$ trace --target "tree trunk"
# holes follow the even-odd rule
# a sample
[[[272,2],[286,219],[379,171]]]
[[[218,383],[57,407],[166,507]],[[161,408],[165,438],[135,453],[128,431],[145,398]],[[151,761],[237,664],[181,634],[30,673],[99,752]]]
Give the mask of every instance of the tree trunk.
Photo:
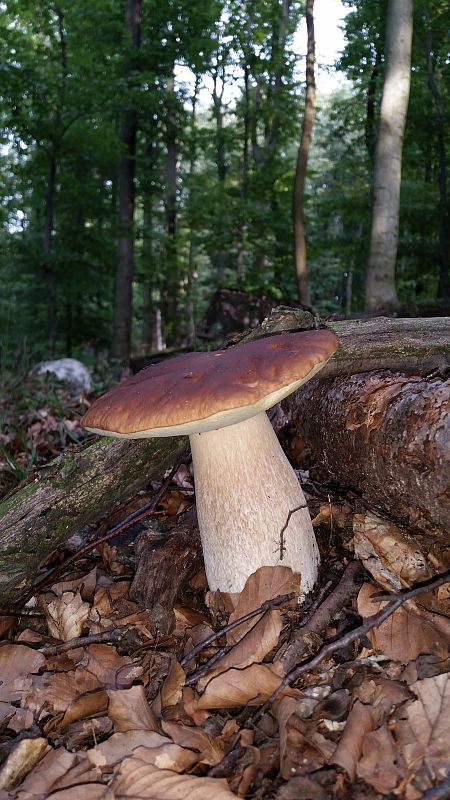
[[[237,256],[237,288],[242,289],[245,276],[245,268],[247,229],[247,210],[249,159],[250,114],[250,69],[247,62],[249,60],[244,52],[245,61],[244,70],[244,127],[241,178],[240,196],[241,204],[241,220],[239,226],[239,234]]]
[[[73,534],[94,523],[110,512],[115,503],[133,494],[152,479],[159,477],[172,464],[187,446],[187,439],[180,437],[175,439],[144,439],[140,440],[104,439],[78,452],[66,452],[40,470],[37,477],[0,503],[0,595],[3,602],[15,596],[36,580],[39,565],[49,553]]]
[[[196,331],[196,275],[195,270],[196,248],[196,240],[193,222],[193,213],[196,203],[196,194],[194,188],[194,178],[197,156],[197,146],[196,113],[199,89],[200,87],[200,76],[196,73],[194,92],[192,99],[192,108],[190,124],[191,130],[191,136],[189,152],[189,204],[191,211],[189,217],[189,238],[188,261],[187,284],[188,301],[187,304],[187,340],[190,346],[195,350],[197,346]]]
[[[446,540],[450,529],[450,472],[448,468],[448,454],[450,450],[450,386],[447,382],[385,371],[375,371],[351,376],[312,380],[283,403],[284,407],[310,449],[314,465],[314,477],[322,477],[329,483],[355,491],[366,501],[387,514],[406,521],[409,527]]]
[[[370,160],[373,164],[375,154],[376,136],[376,128],[375,124],[376,116],[376,106],[377,84],[381,67],[382,59],[382,55],[376,42],[375,44],[376,52],[375,58],[370,77],[367,92],[366,120],[365,127],[365,141]]]
[[[449,236],[449,218],[447,192],[447,162],[445,140],[445,125],[446,117],[443,99],[437,84],[433,60],[432,41],[432,33],[431,28],[427,30],[426,45],[426,55],[428,78],[428,85],[434,101],[436,110],[437,137],[439,168],[440,224],[439,228],[440,248],[440,267],[439,296],[443,298],[450,298],[449,250],[450,245]]]
[[[375,154],[372,218],[370,245],[365,288],[365,310],[390,309],[398,305],[395,283],[395,267],[398,241],[402,152],[410,86],[412,29],[413,25],[413,0],[389,0],[386,32],[385,73],[380,112],[380,122]]]
[[[54,357],[55,353],[57,334],[57,312],[56,283],[52,255],[52,240],[54,228],[54,201],[56,185],[57,163],[53,151],[50,156],[48,177],[45,198],[45,211],[43,237],[44,271],[44,275],[47,293],[47,330],[48,352],[49,357]]]
[[[163,290],[163,298],[165,311],[164,320],[166,326],[168,343],[173,344],[178,338],[178,318],[179,283],[178,264],[177,239],[177,199],[176,195],[177,169],[177,125],[176,102],[174,74],[175,65],[173,63],[166,84],[167,97],[166,106],[167,110],[166,125],[166,180],[164,201],[165,213],[165,278]]]
[[[306,86],[305,108],[300,143],[298,150],[293,193],[294,258],[299,300],[305,305],[310,305],[310,297],[307,273],[304,209],[305,186],[308,158],[311,144],[315,115],[316,98],[315,93],[315,47],[314,24],[314,0],[307,0],[306,7],[307,41]]]
[[[134,185],[137,128],[138,122],[136,109],[130,107],[124,111],[121,133],[122,149],[119,162],[119,176],[118,181],[119,223],[120,227],[115,292],[114,315],[114,325],[111,354],[113,358],[128,361],[131,345],[132,313],[132,286],[134,266],[134,230],[133,232],[135,190]],[[136,51],[140,44],[141,10],[141,0],[126,0],[125,9],[125,26],[131,37],[132,50]],[[133,67],[131,57],[127,69],[131,71]]]

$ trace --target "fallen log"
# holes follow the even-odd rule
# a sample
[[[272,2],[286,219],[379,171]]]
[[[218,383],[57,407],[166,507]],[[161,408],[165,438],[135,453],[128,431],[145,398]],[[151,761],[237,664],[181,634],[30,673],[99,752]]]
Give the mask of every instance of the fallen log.
[[[315,378],[283,402],[283,409],[310,449],[314,466],[313,476],[357,492],[368,504],[397,519],[403,520],[411,530],[424,531],[445,541],[450,531],[450,383],[435,378],[430,379],[385,371],[374,371],[353,375],[322,379]]]
[[[336,334],[340,341],[340,347],[320,373],[318,380],[322,380],[329,376],[348,375],[380,369],[423,375],[436,371],[444,376],[450,368],[450,317],[395,319],[397,318],[377,317],[367,320],[346,320],[326,323]],[[317,321],[312,314],[305,310],[279,307],[256,328],[234,338],[231,343],[245,343],[265,336],[292,330],[310,329],[317,326]]]
[[[39,565],[49,553],[73,534],[98,521],[110,511],[114,504],[133,494],[149,481],[162,475],[167,467],[171,466],[188,444],[184,436],[174,439],[142,439],[138,440],[104,439],[76,452],[66,452],[39,471],[37,476],[0,504],[0,597],[3,605],[35,581]]]
[[[103,439],[77,452],[65,453],[37,473],[38,477],[27,483],[0,504],[0,595],[5,603],[31,584],[40,564],[50,552],[76,532],[96,522],[109,512],[114,502],[123,500],[171,465],[186,446],[185,439],[159,439],[126,441]],[[444,373],[450,366],[450,319],[444,318],[394,320],[384,318],[377,318],[372,320],[329,323],[340,336],[341,346],[317,379],[303,390],[315,393],[329,374],[353,374],[382,365],[423,375],[434,370]],[[284,331],[311,328],[316,324],[312,315],[300,309],[279,308],[256,329],[241,338],[242,343],[256,337]]]

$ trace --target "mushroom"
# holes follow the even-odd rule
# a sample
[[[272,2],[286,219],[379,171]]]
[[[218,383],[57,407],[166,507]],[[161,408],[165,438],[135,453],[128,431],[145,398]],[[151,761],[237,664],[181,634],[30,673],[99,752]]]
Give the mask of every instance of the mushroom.
[[[225,350],[190,353],[144,369],[94,402],[82,420],[84,427],[96,433],[127,438],[159,437],[189,434],[192,452],[198,517],[207,578],[210,588],[230,592],[240,592],[249,576],[260,567],[281,564],[301,573],[301,593],[305,596],[313,587],[318,575],[319,553],[304,496],[297,477],[281,447],[265,412],[318,372],[337,348],[338,340],[329,329],[277,335]]]

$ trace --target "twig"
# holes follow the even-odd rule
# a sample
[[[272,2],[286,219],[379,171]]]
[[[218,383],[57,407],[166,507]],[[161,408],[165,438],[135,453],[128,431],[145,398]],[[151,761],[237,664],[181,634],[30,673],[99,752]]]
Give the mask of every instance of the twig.
[[[46,615],[42,612],[38,612],[33,610],[23,609],[19,611],[15,610],[0,609],[0,617],[24,618],[32,618],[36,617],[38,618],[42,618]]]
[[[195,647],[184,657],[180,663],[182,667],[186,666],[190,661],[213,642],[240,625],[254,617],[297,597],[296,592],[291,593],[279,596],[263,603],[258,608],[251,611],[239,618],[223,627],[211,635],[201,642]]]
[[[302,673],[315,668],[326,657],[365,636],[372,629],[379,626],[399,608],[405,602],[423,593],[434,589],[450,581],[450,569],[432,579],[412,588],[391,596],[394,598],[379,612],[367,618],[364,623],[335,640],[331,641],[324,645],[315,656],[302,663],[289,671],[276,689],[268,699],[249,719],[249,723],[255,724],[270,707],[284,689],[296,681]]]
[[[185,685],[189,686],[194,684],[207,672],[225,655],[234,647],[234,643],[233,645],[227,645],[219,648],[213,656],[207,661],[197,670],[188,677],[185,681]]]
[[[122,522],[117,524],[101,537],[88,543],[77,550],[60,564],[55,567],[51,570],[39,581],[27,590],[27,592],[18,599],[15,605],[25,604],[32,597],[52,582],[64,572],[68,567],[82,556],[94,549],[99,545],[118,535],[135,523],[144,519],[152,513],[165,493],[171,481],[187,453],[183,453],[177,461],[168,475],[164,480],[158,492],[151,502],[146,504],[140,509],[127,516]]]
[[[44,656],[57,655],[79,647],[83,647],[94,644],[109,643],[116,643],[122,641],[133,627],[132,625],[126,625],[122,627],[111,628],[99,634],[93,634],[83,637],[76,637],[66,642],[54,645],[48,645],[38,649]],[[146,646],[156,646],[170,638],[165,636],[153,639],[146,642]]]
[[[436,786],[428,790],[421,796],[421,800],[449,800],[450,796],[450,776],[446,778]]]
[[[286,521],[283,527],[280,532],[279,539],[279,558],[281,562],[283,560],[286,548],[284,540],[284,534],[289,525],[291,518],[293,514],[302,509],[307,508],[307,504],[303,504],[289,511]]]
[[[229,751],[221,761],[207,772],[207,777],[220,778],[229,774],[244,749],[239,742],[233,749]]]
[[[357,583],[362,572],[360,561],[352,561],[346,568],[338,584],[326,599],[303,624],[299,630],[295,632],[289,645],[281,660],[286,673],[308,653],[308,634],[319,635],[325,630],[329,623],[348,602],[356,591]]]

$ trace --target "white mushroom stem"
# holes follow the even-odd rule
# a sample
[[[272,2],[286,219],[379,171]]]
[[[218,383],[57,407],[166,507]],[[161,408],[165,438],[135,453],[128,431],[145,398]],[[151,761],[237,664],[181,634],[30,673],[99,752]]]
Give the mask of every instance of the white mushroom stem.
[[[248,420],[213,431],[191,434],[190,438],[193,458],[197,508],[207,578],[211,590],[240,592],[249,576],[260,567],[281,564],[301,573],[301,595],[308,593],[315,584],[318,572],[319,552],[305,499],[297,478],[279,443],[266,414],[261,412]]]

